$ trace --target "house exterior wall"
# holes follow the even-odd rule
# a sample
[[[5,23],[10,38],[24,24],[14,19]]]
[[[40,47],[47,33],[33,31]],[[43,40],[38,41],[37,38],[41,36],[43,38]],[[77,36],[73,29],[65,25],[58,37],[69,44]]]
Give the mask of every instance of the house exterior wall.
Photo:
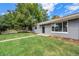
[[[68,21],[68,25],[67,32],[52,32],[52,35],[64,37],[69,38],[75,39],[79,39],[79,19],[75,19],[77,20]]]
[[[68,25],[67,32],[53,32],[52,29],[52,24],[44,25],[45,27],[45,34],[53,35],[63,37],[75,39],[79,39],[79,19],[74,20],[68,21]],[[37,24],[37,29],[33,31],[35,31],[37,33],[42,33],[42,26],[38,25]]]
[[[48,24],[50,25],[45,25],[45,34],[49,34],[50,36],[52,28],[51,25],[53,24]]]
[[[34,26],[32,29],[32,31],[35,33],[42,33],[42,26],[38,25],[37,24],[37,28],[36,30]]]
[[[42,26],[38,25],[37,26],[37,33],[42,33]]]
[[[68,26],[69,24],[68,29],[68,31],[69,35],[67,35],[71,38],[75,39],[79,39],[79,19],[75,20],[69,21]]]

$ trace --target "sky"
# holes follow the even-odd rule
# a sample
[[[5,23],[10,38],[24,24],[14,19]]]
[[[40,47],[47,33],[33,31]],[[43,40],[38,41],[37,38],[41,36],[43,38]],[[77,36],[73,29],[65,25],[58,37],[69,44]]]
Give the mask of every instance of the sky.
[[[42,4],[43,8],[46,10],[48,10],[47,13],[50,18],[55,15],[62,16],[60,17],[66,16],[71,14],[78,13],[79,11],[79,3],[49,3],[47,4]]]
[[[61,17],[72,14],[79,12],[79,3],[42,3],[42,5],[43,9],[48,10],[47,13],[49,17],[50,18],[55,15],[61,16]],[[16,8],[16,4],[12,3],[3,3],[5,4],[1,3],[3,4],[0,3],[0,15],[3,15],[7,13],[7,10],[15,10]]]
[[[0,15],[3,15],[7,13],[7,10],[15,10],[16,6],[16,4],[12,3],[0,3]]]

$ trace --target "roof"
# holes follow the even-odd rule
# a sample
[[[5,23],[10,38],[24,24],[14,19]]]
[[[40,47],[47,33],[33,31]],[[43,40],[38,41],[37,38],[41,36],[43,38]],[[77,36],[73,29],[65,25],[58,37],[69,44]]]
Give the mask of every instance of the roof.
[[[58,23],[66,21],[75,19],[79,18],[79,13],[75,13],[77,14],[74,14],[66,16],[60,18],[47,21],[39,23],[37,24],[39,25],[43,25],[53,23]]]

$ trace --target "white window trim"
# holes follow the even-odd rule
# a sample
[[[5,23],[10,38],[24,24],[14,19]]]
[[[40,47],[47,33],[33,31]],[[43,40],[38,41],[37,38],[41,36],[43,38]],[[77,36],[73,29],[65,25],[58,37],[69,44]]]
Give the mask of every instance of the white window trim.
[[[59,32],[55,31],[51,31],[51,33],[59,33],[64,34],[68,34],[68,32],[61,32],[63,31]]]
[[[67,32],[65,32],[63,31],[63,24],[62,24],[62,31],[55,31],[55,28],[54,28],[54,31],[51,31],[51,33],[62,33],[62,34],[68,34],[68,21],[67,21]],[[62,22],[63,23],[63,22]]]

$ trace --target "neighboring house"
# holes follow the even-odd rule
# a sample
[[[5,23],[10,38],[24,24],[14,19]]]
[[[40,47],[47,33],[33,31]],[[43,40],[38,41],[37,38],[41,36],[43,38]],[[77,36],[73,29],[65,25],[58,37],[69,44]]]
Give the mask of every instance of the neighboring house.
[[[36,33],[43,33],[49,35],[59,36],[67,38],[78,39],[79,39],[79,12],[78,14],[74,14],[70,15],[57,19],[55,19],[43,22],[37,24],[37,26],[33,27],[33,31]]]

